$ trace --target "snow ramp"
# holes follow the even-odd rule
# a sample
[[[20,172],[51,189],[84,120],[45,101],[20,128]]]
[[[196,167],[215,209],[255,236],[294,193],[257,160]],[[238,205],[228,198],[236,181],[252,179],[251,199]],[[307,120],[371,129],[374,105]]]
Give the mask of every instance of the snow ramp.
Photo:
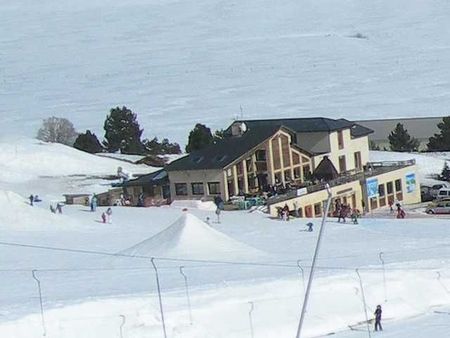
[[[238,241],[213,228],[195,216],[189,213],[185,213],[167,228],[155,235],[119,253],[134,256],[148,256],[173,258],[226,261],[238,259],[252,260],[265,255],[263,252],[248,245]]]

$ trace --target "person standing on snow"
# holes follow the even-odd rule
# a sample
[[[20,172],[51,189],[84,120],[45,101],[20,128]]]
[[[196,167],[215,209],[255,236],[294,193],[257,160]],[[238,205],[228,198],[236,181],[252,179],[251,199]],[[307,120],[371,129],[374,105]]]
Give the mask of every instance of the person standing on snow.
[[[106,223],[106,219],[107,217],[105,212],[104,211],[101,215],[102,221],[104,223]]]
[[[112,223],[112,209],[109,207],[106,211],[106,212],[108,223]]]
[[[32,206],[33,206],[34,196],[32,195],[29,196],[30,204]]]
[[[381,332],[383,329],[381,325],[381,318],[382,312],[381,305],[377,305],[377,307],[374,313],[375,317],[375,326],[374,330],[376,331],[380,330]]]

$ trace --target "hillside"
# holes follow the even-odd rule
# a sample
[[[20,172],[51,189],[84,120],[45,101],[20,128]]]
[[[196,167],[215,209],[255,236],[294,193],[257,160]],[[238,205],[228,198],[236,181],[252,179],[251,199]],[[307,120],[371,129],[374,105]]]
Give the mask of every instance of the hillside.
[[[0,122],[6,132],[34,136],[43,118],[54,115],[70,118],[80,131],[88,128],[103,136],[102,126],[109,109],[117,105],[127,105],[138,113],[146,137],[163,136],[182,144],[186,143],[188,131],[197,122],[202,122],[215,129],[226,127],[242,108],[245,118],[308,116],[322,116],[353,119],[388,117],[446,115],[450,104],[450,24],[448,18],[450,2],[443,0],[412,2],[407,0],[366,2],[359,0],[310,0],[277,2],[261,0],[237,1],[207,0],[170,1],[166,0],[131,0],[119,2],[110,0],[68,1],[45,0],[37,2],[20,0],[3,5],[0,14],[1,47],[0,90],[3,104],[0,108]]]

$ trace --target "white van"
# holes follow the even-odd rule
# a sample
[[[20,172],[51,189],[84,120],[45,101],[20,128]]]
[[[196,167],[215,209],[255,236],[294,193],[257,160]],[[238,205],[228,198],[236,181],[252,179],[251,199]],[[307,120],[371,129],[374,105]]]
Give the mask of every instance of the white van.
[[[440,188],[438,192],[436,197],[438,200],[447,199],[445,198],[450,198],[450,188]]]

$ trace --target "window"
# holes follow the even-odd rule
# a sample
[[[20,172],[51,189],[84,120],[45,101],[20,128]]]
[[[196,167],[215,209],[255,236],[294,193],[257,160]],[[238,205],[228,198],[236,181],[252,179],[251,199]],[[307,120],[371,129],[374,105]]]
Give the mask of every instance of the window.
[[[354,153],[355,169],[360,170],[362,169],[361,152],[356,152]]]
[[[321,216],[322,212],[322,207],[321,203],[317,203],[315,204],[314,205],[314,211],[315,217],[317,217]]]
[[[208,182],[208,190],[210,195],[216,195],[220,194],[220,183],[218,182]]]
[[[311,174],[310,167],[309,165],[305,165],[304,167],[303,165],[303,176],[304,180],[312,179],[311,178]]]
[[[187,183],[175,183],[175,192],[177,196],[184,196],[188,194],[187,191]]]
[[[402,191],[402,188],[401,179],[397,179],[396,181],[395,179],[395,188],[396,192]]]
[[[378,187],[378,192],[380,197],[386,196],[385,195],[385,189],[384,184],[380,184]]]
[[[296,167],[295,169],[294,167],[294,179],[300,179],[301,177],[301,171],[300,167]]]
[[[266,161],[266,151],[264,150],[258,150],[255,152],[256,160],[257,161]]]
[[[191,184],[192,190],[192,194],[195,195],[204,195],[204,188],[203,183],[199,182],[201,183],[193,183]]]
[[[338,145],[339,149],[343,149],[344,147],[344,142],[343,131],[338,131]]]
[[[339,172],[342,173],[346,171],[346,163],[345,156],[343,155],[341,156],[339,156]]]
[[[393,194],[393,183],[391,182],[389,182],[386,184],[387,188],[387,193],[389,194]]]

